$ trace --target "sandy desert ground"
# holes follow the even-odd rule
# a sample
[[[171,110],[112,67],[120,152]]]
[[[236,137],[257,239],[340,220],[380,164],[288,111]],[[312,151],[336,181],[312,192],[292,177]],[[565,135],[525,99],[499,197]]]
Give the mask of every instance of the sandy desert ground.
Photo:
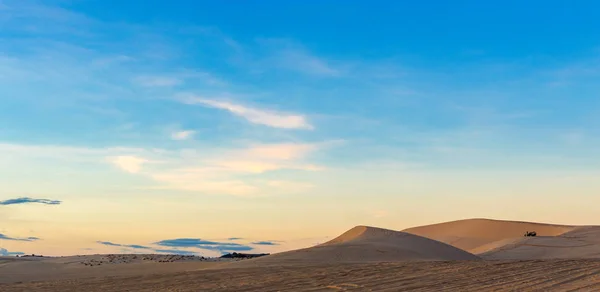
[[[469,219],[406,229],[399,231],[363,226],[358,226],[328,242],[314,247],[243,261],[210,261],[181,257],[169,257],[154,255],[115,255],[79,256],[56,258],[0,258],[0,291],[600,291],[600,226],[570,226],[482,219]],[[537,231],[537,237],[523,237],[524,231]]]

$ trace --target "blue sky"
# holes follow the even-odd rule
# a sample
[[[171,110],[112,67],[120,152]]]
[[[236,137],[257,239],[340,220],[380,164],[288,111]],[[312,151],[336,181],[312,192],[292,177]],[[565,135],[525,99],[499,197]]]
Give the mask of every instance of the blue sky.
[[[591,224],[594,212],[584,203],[600,189],[595,180],[599,163],[600,89],[600,22],[594,14],[600,5],[594,2],[534,1],[523,2],[439,1],[422,2],[310,1],[86,1],[82,0],[28,1],[4,0],[0,2],[0,168],[0,201],[20,202],[0,205],[0,232],[16,238],[41,237],[34,242],[0,242],[7,252],[75,253],[98,247],[97,242],[127,242],[125,246],[146,245],[174,238],[199,238],[220,243],[235,235],[247,240],[240,244],[281,241],[279,245],[257,244],[258,251],[275,251],[313,243],[361,223],[396,228],[468,217],[484,217]],[[88,232],[61,249],[72,224],[78,224]],[[125,223],[144,231],[136,236],[114,228]],[[527,204],[543,205],[532,213]]]

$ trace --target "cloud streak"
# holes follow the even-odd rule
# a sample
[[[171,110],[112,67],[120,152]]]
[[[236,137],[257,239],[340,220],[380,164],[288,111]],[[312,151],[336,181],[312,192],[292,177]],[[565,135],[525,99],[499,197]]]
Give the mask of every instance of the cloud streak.
[[[255,249],[252,247],[236,243],[222,242],[211,241],[192,238],[180,238],[178,239],[172,239],[155,242],[154,244],[159,246],[171,248],[172,249],[156,248],[144,245],[130,244],[123,244],[106,241],[97,241],[96,243],[107,246],[124,248],[122,252],[128,252],[127,248],[133,249],[146,250],[150,252],[184,255],[197,255],[198,253],[194,251],[182,250],[176,248],[197,248],[206,250],[223,252],[244,251],[249,251]]]
[[[113,164],[123,170],[130,173],[138,173],[141,169],[143,164],[147,162],[148,161],[144,159],[139,157],[133,156],[118,156],[111,159],[110,159]]]
[[[192,251],[181,250],[175,249],[154,249],[155,252],[160,253],[167,254],[186,255],[197,255],[197,253]]]
[[[203,240],[198,238],[181,238],[177,239],[172,239],[164,240],[154,243],[161,246],[172,247],[185,247],[189,248],[192,247],[209,250],[224,251],[248,251],[253,250],[253,248],[245,245],[235,243],[219,242]]]
[[[171,77],[157,76],[141,76],[134,79],[134,82],[142,86],[149,87],[170,87],[179,85],[183,82],[179,79]]]
[[[0,240],[20,241],[25,242],[31,242],[36,241],[41,239],[37,237],[32,237],[20,238],[12,237],[2,234],[0,234]]]
[[[0,205],[12,205],[21,204],[36,203],[50,205],[58,205],[62,203],[63,202],[58,200],[42,199],[37,199],[26,197],[21,197],[19,198],[11,199],[0,201]]]
[[[258,241],[256,242],[252,242],[251,244],[255,245],[259,245],[272,246],[279,245],[278,243],[270,241]]]
[[[100,244],[108,246],[123,247],[127,248],[140,249],[151,249],[150,247],[139,245],[131,244],[133,245],[125,245],[111,242],[105,241],[97,241],[98,244]]]
[[[193,104],[198,104],[203,106],[227,111],[234,115],[241,117],[252,123],[276,128],[289,129],[296,129],[311,130],[315,128],[308,122],[305,116],[297,114],[292,114],[255,108],[250,107],[230,102],[196,97],[186,99],[184,103]]]
[[[257,40],[266,50],[268,56],[264,61],[266,64],[277,68],[317,77],[338,77],[343,74],[339,69],[332,66],[329,61],[314,55],[301,45],[289,39],[266,38]]]
[[[192,137],[196,132],[191,130],[185,130],[183,131],[178,131],[171,134],[171,139],[174,140],[186,140]]]
[[[214,195],[226,195],[245,196],[268,195],[276,192],[305,190],[313,186],[307,183],[282,180],[263,180],[255,178],[264,173],[281,170],[308,171],[319,171],[327,168],[315,164],[310,160],[313,153],[327,147],[328,143],[252,143],[244,147],[199,150],[184,148],[176,149],[154,148],[113,147],[101,148],[75,147],[48,145],[38,145],[4,144],[0,143],[0,152],[35,163],[37,158],[50,158],[60,163],[81,163],[109,164],[117,171],[138,175],[152,180],[152,185],[144,186],[149,189],[167,189],[202,193]],[[14,204],[13,200],[7,200],[5,204]]]
[[[306,74],[325,77],[335,77],[340,75],[340,72],[332,67],[323,60],[300,50],[286,50],[281,52],[277,59],[280,66]]]
[[[304,162],[308,155],[321,147],[317,144],[281,143],[279,144],[256,144],[244,149],[234,149],[221,151],[213,155],[199,155],[193,152],[185,155],[186,162],[179,164],[177,168],[168,168],[148,173],[152,179],[163,184],[160,188],[166,188],[201,192],[219,195],[224,194],[242,196],[251,196],[265,194],[273,192],[305,190],[313,186],[305,183],[289,181],[276,181],[246,180],[238,176],[256,175],[283,169],[305,171],[318,171],[324,168]]]

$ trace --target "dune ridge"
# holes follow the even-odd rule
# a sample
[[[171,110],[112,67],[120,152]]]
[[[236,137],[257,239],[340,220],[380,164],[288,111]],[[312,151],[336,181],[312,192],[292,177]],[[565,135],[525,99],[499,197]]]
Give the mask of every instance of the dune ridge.
[[[280,253],[251,260],[239,264],[257,265],[266,264],[309,263],[356,263],[379,262],[412,261],[436,261],[459,260],[480,260],[477,256],[444,243],[423,237],[403,232],[380,228],[365,226],[356,226],[337,237],[325,243],[313,247]]]
[[[469,252],[476,254],[494,249],[505,243],[506,244],[510,243],[512,239],[522,238],[525,231],[536,231],[538,236],[557,236],[575,230],[581,226],[551,224],[519,221],[500,220],[476,218],[474,219],[466,219],[414,227],[403,230],[405,232],[421,236],[440,241]]]

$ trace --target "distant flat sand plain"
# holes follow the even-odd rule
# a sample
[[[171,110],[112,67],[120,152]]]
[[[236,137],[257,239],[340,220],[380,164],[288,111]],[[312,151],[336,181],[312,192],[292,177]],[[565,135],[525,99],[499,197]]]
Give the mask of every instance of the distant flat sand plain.
[[[235,261],[201,261],[183,257],[152,255],[104,255],[49,258],[0,258],[0,291],[600,291],[600,226],[573,226],[481,219],[470,219],[417,227],[396,231],[365,226],[357,226],[329,242],[314,247],[281,253],[249,260]],[[523,237],[524,231],[537,231],[537,237]]]

